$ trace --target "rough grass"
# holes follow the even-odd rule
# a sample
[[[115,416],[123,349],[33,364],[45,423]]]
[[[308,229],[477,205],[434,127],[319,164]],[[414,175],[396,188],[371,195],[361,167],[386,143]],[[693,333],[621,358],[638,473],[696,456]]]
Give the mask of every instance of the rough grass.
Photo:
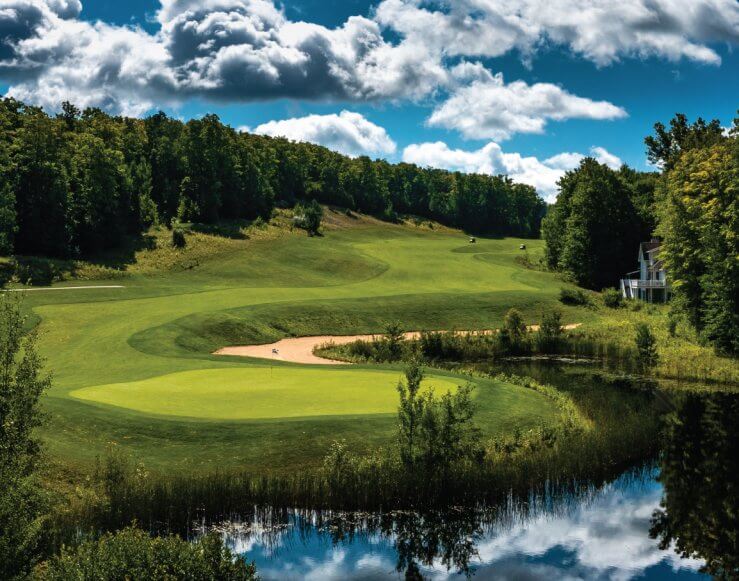
[[[54,374],[54,387],[44,401],[50,418],[43,432],[51,455],[71,466],[88,467],[111,445],[124,449],[156,471],[207,471],[240,467],[254,472],[286,472],[319,464],[332,441],[343,438],[352,452],[365,453],[388,443],[396,426],[392,413],[364,413],[343,408],[342,413],[317,416],[306,405],[305,416],[243,418],[242,412],[229,414],[229,406],[244,410],[256,403],[246,394],[240,399],[240,381],[253,387],[253,380],[264,369],[264,361],[216,357],[209,354],[223,345],[269,342],[291,335],[378,333],[393,321],[408,330],[491,329],[500,326],[505,313],[512,306],[522,311],[527,324],[540,323],[542,313],[554,308],[563,310],[565,323],[584,323],[578,332],[596,339],[614,335],[626,343],[633,340],[632,317],[665,318],[664,330],[655,322],[655,330],[665,347],[673,340],[666,337],[666,315],[563,306],[558,299],[563,282],[552,274],[523,267],[518,261],[524,241],[532,258],[541,254],[543,243],[513,239],[479,239],[474,246],[461,232],[431,228],[426,223],[392,225],[330,211],[323,236],[309,238],[278,223],[253,233],[251,226],[220,231],[191,229],[187,247],[180,251],[158,244],[135,251],[124,280],[115,280],[126,288],[29,293],[25,306],[32,308],[41,330],[40,348]],[[522,388],[479,390],[480,422],[488,434],[528,428],[556,417],[556,409],[542,395]],[[736,374],[735,365],[678,336],[674,356],[665,351],[660,365],[677,367],[684,361],[711,367],[705,373],[714,376],[720,368]],[[208,388],[232,390],[229,400],[210,416],[201,408],[208,399]],[[76,390],[109,395],[111,383],[133,385],[128,402],[126,389],[115,388],[115,400],[84,401],[73,395]],[[391,371],[397,378],[400,368],[357,366],[343,372],[360,386],[369,371]],[[334,396],[330,378],[323,393],[314,398],[329,400]],[[172,377],[182,378],[168,394],[165,388]],[[305,368],[275,362],[274,370]],[[466,378],[452,375],[452,382],[460,385]],[[174,266],[192,260],[192,269]],[[161,407],[180,407],[176,415]],[[222,396],[210,394],[211,406]]]
[[[237,229],[203,232],[190,228],[187,247],[180,251],[167,246],[166,231],[161,241],[135,253],[121,289],[28,293],[27,304],[41,320],[41,350],[54,374],[54,387],[45,402],[51,418],[43,432],[51,455],[73,466],[88,466],[111,445],[125,449],[153,470],[207,470],[237,467],[256,471],[283,472],[319,464],[333,440],[345,439],[349,448],[360,454],[387,444],[394,432],[394,386],[399,367],[341,369],[341,382],[330,379],[338,370],[308,370],[324,378],[315,382],[311,398],[291,403],[294,392],[279,393],[275,382],[270,405],[282,405],[284,417],[259,411],[258,397],[248,392],[263,378],[264,362],[210,356],[211,351],[224,345],[268,341],[291,335],[377,332],[396,319],[407,329],[486,328],[499,325],[507,308],[519,306],[534,324],[545,310],[556,305],[561,282],[552,275],[523,268],[516,262],[520,240],[479,240],[473,248],[462,233],[410,224],[391,225],[332,212],[322,237],[307,238],[304,233],[273,225],[265,228],[264,237]],[[547,423],[556,417],[556,409],[541,395],[519,388],[481,388],[478,395],[480,425],[490,434]],[[379,406],[367,380],[379,371],[395,377]],[[338,382],[369,394],[356,408],[335,399]],[[300,377],[306,368],[275,363],[273,374]],[[181,259],[191,260],[199,252],[201,257],[188,269],[173,266]],[[541,243],[526,241],[531,253],[540,251]],[[465,377],[451,376],[455,386],[465,382]],[[82,401],[80,392],[94,397]]]

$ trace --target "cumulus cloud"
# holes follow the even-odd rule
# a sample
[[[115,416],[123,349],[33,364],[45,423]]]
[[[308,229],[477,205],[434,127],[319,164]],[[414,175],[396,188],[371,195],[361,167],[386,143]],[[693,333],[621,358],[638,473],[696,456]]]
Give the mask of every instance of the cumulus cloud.
[[[471,151],[450,148],[445,142],[436,142],[409,145],[403,152],[403,161],[425,167],[432,167],[468,173],[478,173],[494,175],[505,174],[511,177],[514,181],[531,185],[549,202],[554,202],[557,194],[557,183],[567,170],[575,168],[585,156],[578,153],[563,153],[542,161],[534,156],[523,156],[519,153],[505,153],[498,143],[491,142],[479,149]],[[600,147],[593,147],[590,151],[591,156],[615,169],[621,166],[621,159]]]
[[[463,133],[497,140],[517,131],[541,132],[547,120],[573,118],[612,119],[623,115],[623,111],[611,103],[580,98],[553,85],[516,82],[505,85],[501,77],[491,76],[483,67],[458,61],[474,56],[499,56],[516,49],[528,60],[542,45],[560,44],[602,66],[626,56],[651,56],[719,63],[712,42],[739,43],[739,4],[733,0],[521,0],[382,0],[370,16],[353,16],[334,29],[314,23],[290,20],[274,0],[161,0],[157,16],[159,29],[154,35],[139,28],[80,21],[81,0],[3,0],[0,6],[0,77],[11,83],[11,94],[40,104],[58,106],[59,99],[67,98],[119,112],[134,113],[196,97],[235,102],[284,98],[364,102],[424,99],[451,92],[450,97],[433,112],[431,124],[457,129],[459,110],[480,97],[484,110]],[[492,110],[501,103],[506,105],[499,114]]]
[[[428,125],[458,130],[467,138],[504,140],[516,133],[543,133],[548,120],[560,121],[575,118],[605,120],[621,118],[626,116],[625,110],[607,101],[596,101],[574,95],[553,84],[547,83],[528,84],[520,80],[505,84],[502,74],[493,75],[483,69],[468,67],[464,69],[455,69],[456,77],[473,78],[472,82],[455,90],[448,99],[435,109],[428,120]]]
[[[457,0],[450,2],[443,0],[383,0],[377,8],[377,21],[406,38],[422,37],[449,55],[496,57],[516,49],[527,59],[542,45],[549,43],[566,46],[573,52],[603,66],[625,57],[646,57],[655,56],[675,61],[683,58],[710,64],[720,64],[720,57],[710,45],[723,42],[739,43],[739,3],[733,0],[575,0]]]
[[[314,115],[278,121],[272,121],[258,126],[254,132],[260,134],[288,138],[292,140],[315,143],[351,156],[391,154],[396,151],[396,143],[390,138],[385,129],[369,121],[359,113],[344,111],[337,115]]]

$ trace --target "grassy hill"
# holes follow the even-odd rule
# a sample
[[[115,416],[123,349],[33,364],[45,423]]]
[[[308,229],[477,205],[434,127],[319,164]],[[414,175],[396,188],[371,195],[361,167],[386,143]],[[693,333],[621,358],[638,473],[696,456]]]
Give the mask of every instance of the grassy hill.
[[[191,232],[186,250],[171,249],[165,231],[152,234],[154,242],[133,252],[126,261],[76,265],[76,272],[85,274],[84,280],[69,280],[56,286],[119,285],[123,288],[28,292],[26,303],[40,319],[40,348],[54,374],[54,387],[45,400],[50,419],[43,432],[51,454],[69,464],[89,464],[110,445],[122,448],[154,469],[202,470],[235,467],[282,471],[319,462],[332,440],[342,439],[359,451],[386,444],[394,431],[395,386],[401,374],[399,368],[371,366],[316,368],[290,364],[213,356],[210,352],[227,345],[268,342],[292,335],[382,332],[386,324],[398,320],[407,330],[482,329],[498,326],[509,307],[520,307],[531,324],[539,321],[542,312],[554,305],[562,283],[552,275],[522,266],[520,257],[527,253],[535,258],[543,248],[538,240],[480,239],[473,246],[461,232],[425,225],[391,225],[371,219],[328,212],[324,236],[311,238],[287,227],[283,216],[273,226],[240,228],[227,232]],[[477,394],[480,424],[487,434],[554,421],[557,409],[541,395],[510,385],[479,380]],[[466,378],[433,371],[428,382],[441,391],[466,382]],[[573,314],[565,308],[565,320],[573,321]]]

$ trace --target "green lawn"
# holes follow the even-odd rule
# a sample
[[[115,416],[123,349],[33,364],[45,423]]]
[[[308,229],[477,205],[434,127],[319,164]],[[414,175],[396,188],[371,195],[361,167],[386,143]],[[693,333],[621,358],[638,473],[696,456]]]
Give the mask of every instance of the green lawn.
[[[120,284],[126,288],[28,293],[26,303],[41,320],[40,348],[54,374],[54,386],[45,401],[50,418],[43,432],[51,454],[66,462],[87,464],[111,445],[122,446],[153,469],[169,470],[180,467],[195,470],[238,466],[262,470],[284,471],[318,463],[332,440],[343,439],[358,451],[389,443],[393,430],[398,368],[358,367],[313,368],[275,363],[271,369],[262,361],[216,357],[209,354],[223,345],[266,342],[290,335],[381,332],[387,322],[400,321],[408,330],[498,327],[506,310],[515,306],[524,312],[529,323],[537,323],[543,311],[555,305],[561,282],[550,274],[524,268],[518,262],[520,239],[480,239],[472,246],[462,233],[362,222],[355,226],[332,229],[316,239],[295,232],[271,239],[234,240],[186,268],[174,268],[146,274],[137,273],[107,281],[79,281],[71,284]],[[488,434],[555,420],[556,410],[543,396],[512,386],[481,380],[478,387],[479,423]],[[440,390],[465,382],[464,378],[434,371],[428,382]],[[540,241],[525,241],[533,257],[542,251]],[[565,319],[573,322],[573,311],[564,308]],[[209,244],[202,235],[198,244]]]

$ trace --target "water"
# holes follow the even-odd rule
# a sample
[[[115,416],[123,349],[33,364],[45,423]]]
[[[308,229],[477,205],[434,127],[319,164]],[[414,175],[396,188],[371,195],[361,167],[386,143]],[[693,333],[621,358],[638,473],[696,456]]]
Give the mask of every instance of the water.
[[[698,571],[705,562],[700,559],[682,559],[672,550],[659,550],[658,543],[649,536],[651,518],[663,495],[663,487],[656,481],[654,468],[626,474],[615,481],[567,502],[537,507],[533,514],[525,515],[516,510],[503,510],[486,522],[486,517],[471,518],[463,517],[449,526],[450,517],[445,514],[446,525],[408,517],[399,525],[396,517],[386,517],[394,523],[362,522],[356,533],[339,539],[329,525],[316,525],[316,515],[287,514],[287,527],[270,535],[256,523],[252,533],[230,534],[229,541],[238,552],[255,561],[261,578],[268,580],[312,579],[331,580],[403,579],[409,570],[429,579],[465,578],[465,568],[477,579],[708,579]]]
[[[347,515],[292,511],[259,513],[244,528],[228,530],[226,536],[233,549],[256,562],[261,579],[371,580],[376,579],[453,579],[460,578],[528,580],[591,579],[708,579],[712,577],[739,580],[739,423],[739,396],[735,393],[705,393],[663,388],[654,392],[660,404],[663,424],[659,457],[608,482],[561,486],[524,500],[512,501],[489,511],[457,510],[421,515],[411,513]],[[579,371],[539,368],[526,373],[562,385],[588,381]]]

